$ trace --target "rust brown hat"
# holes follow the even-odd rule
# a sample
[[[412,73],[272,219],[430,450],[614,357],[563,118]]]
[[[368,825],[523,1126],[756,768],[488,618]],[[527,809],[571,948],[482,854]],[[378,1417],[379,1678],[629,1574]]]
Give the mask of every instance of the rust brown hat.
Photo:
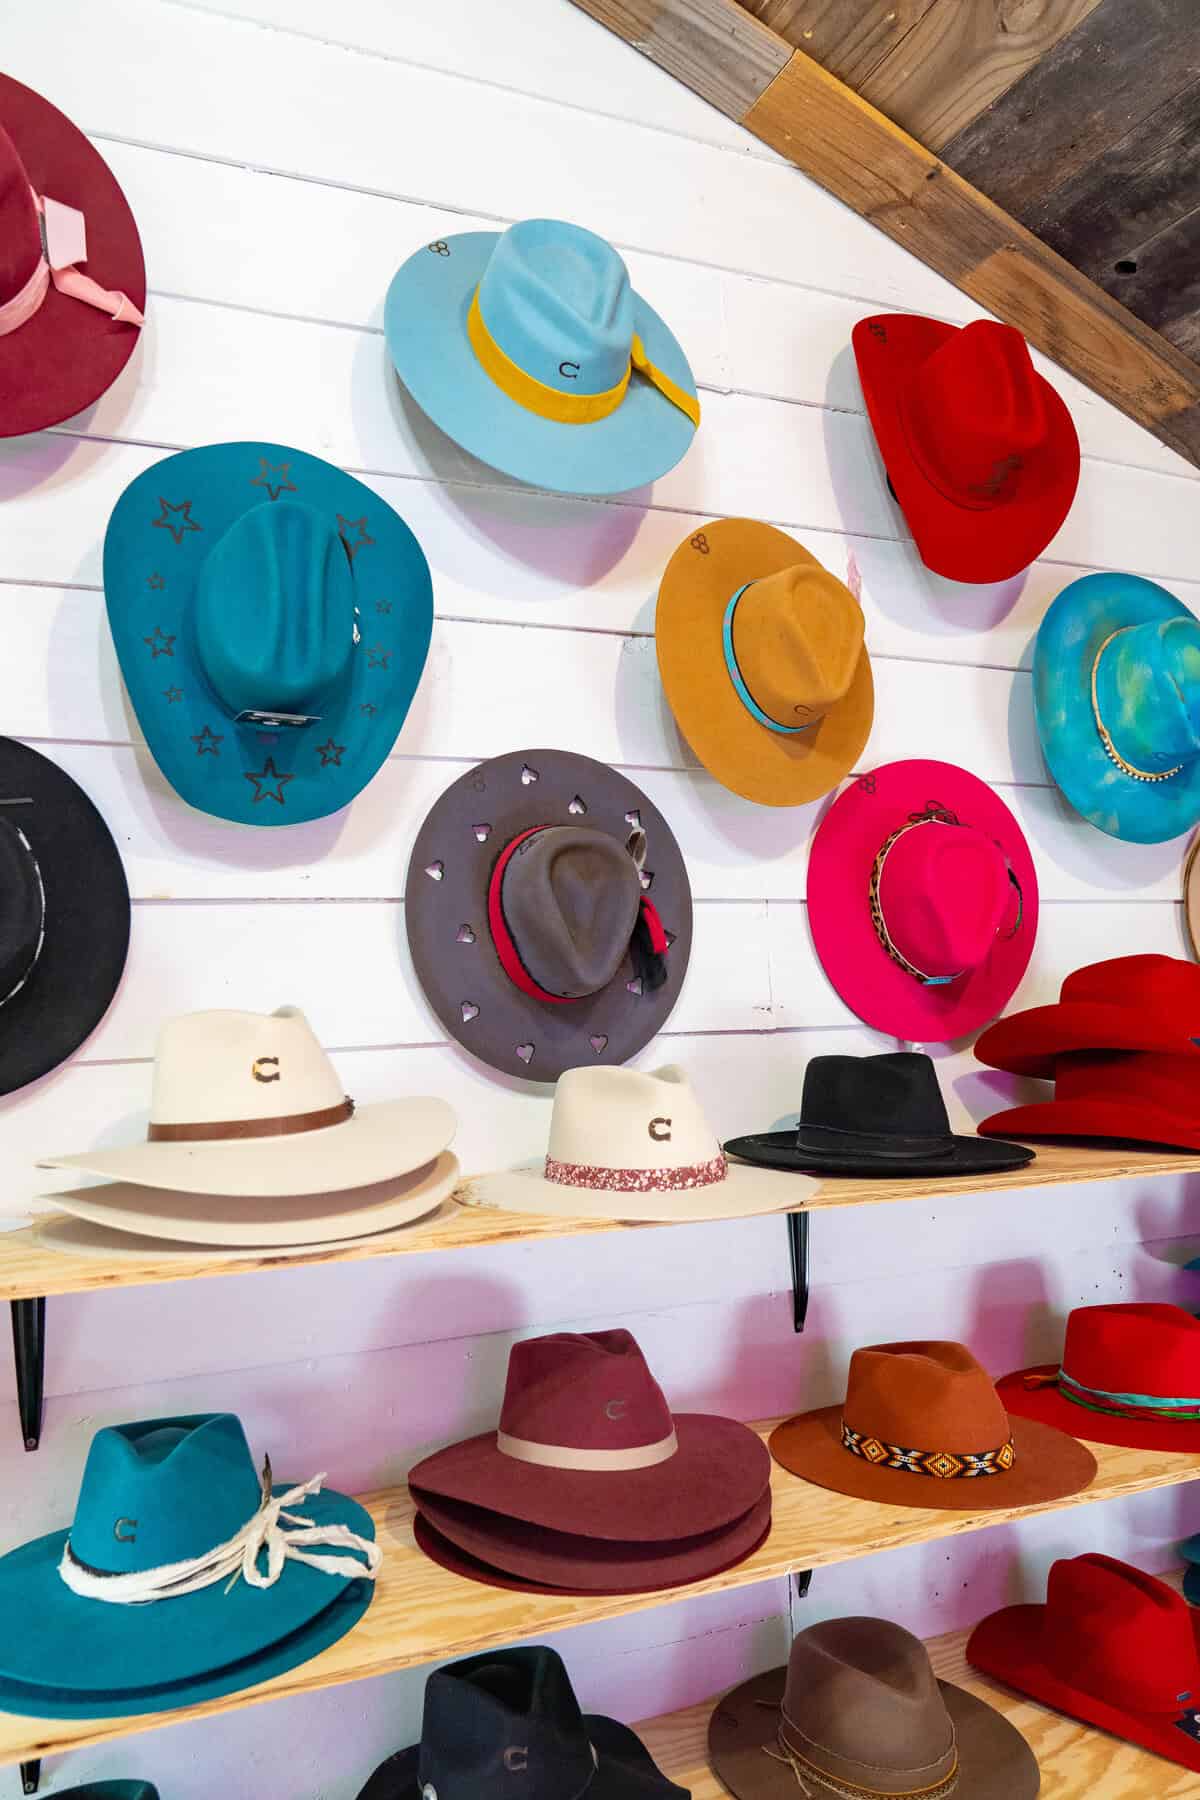
[[[1041,1782],[1036,1758],[1019,1732],[999,1713],[971,1693],[935,1678],[925,1646],[901,1626],[876,1618],[851,1617],[818,1623],[797,1635],[787,1665],[738,1686],[717,1705],[709,1724],[709,1758],[715,1772],[738,1800],[830,1800],[1034,1800]]]
[[[867,742],[873,718],[873,679],[865,646],[862,609],[851,591],[789,534],[748,519],[721,519],[693,534],[675,551],[662,577],[655,618],[659,672],[678,727],[705,768],[725,787],[747,799],[776,807],[803,804],[828,793],[851,771]]]
[[[769,1441],[772,1455],[781,1466],[824,1488],[869,1500],[943,1510],[999,1509],[1065,1498],[1088,1488],[1097,1470],[1091,1451],[1060,1430],[1031,1420],[1010,1419],[990,1377],[963,1344],[942,1341],[914,1341],[859,1348],[851,1358],[844,1403],[796,1416],[775,1429]]]

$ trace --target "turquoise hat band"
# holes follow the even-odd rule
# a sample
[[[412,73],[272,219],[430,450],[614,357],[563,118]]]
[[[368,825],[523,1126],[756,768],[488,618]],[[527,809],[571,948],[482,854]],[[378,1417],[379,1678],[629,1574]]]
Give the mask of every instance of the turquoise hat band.
[[[745,683],[737,661],[733,640],[733,626],[737,605],[748,588],[753,585],[752,581],[744,584],[735,592],[727,606],[722,622],[722,643],[726,667],[735,690],[744,707],[757,722],[776,734],[794,736],[811,730],[820,721],[814,720],[803,726],[787,727],[774,720],[758,706]]]

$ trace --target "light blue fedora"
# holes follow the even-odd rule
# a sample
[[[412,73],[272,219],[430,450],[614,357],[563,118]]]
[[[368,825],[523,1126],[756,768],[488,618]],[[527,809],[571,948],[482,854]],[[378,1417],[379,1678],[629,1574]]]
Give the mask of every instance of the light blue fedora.
[[[325,817],[350,802],[386,761],[405,718],[424,667],[432,629],[432,584],[426,559],[412,531],[376,493],[330,464],[284,445],[248,442],[211,445],[170,456],[135,479],[116,503],[104,541],[104,582],[109,619],[126,687],[151,752],[167,781],[191,804],[222,819],[257,825],[286,825]]]
[[[1190,829],[1200,818],[1200,623],[1185,605],[1156,583],[1124,573],[1095,573],[1072,582],[1052,602],[1038,632],[1032,665],[1035,715],[1046,763],[1063,794],[1088,822],[1112,836],[1141,843],[1166,841]]]
[[[552,219],[520,221],[504,232],[463,233],[423,246],[402,265],[390,285],[385,308],[386,342],[396,371],[420,407],[450,438],[489,465],[529,484],[559,492],[600,495],[622,492],[650,483],[670,470],[688,450],[700,419],[695,385],[686,356],[665,322],[633,289],[623,259],[610,243],[582,227]]]

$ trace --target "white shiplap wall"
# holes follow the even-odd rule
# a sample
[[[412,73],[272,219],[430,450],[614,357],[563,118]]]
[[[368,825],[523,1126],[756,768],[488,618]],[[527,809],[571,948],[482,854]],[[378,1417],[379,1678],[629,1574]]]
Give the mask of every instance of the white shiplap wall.
[[[547,1091],[493,1078],[443,1041],[407,963],[400,898],[411,837],[431,799],[470,760],[536,741],[583,751],[629,770],[676,826],[699,901],[693,967],[667,1037],[640,1060],[685,1062],[724,1134],[791,1111],[809,1053],[880,1048],[826,984],[811,951],[802,902],[807,846],[821,809],[754,810],[699,773],[661,700],[651,636],[661,566],[698,518],[741,511],[793,529],[837,574],[861,579],[879,703],[868,762],[915,754],[954,759],[997,785],[1030,834],[1043,890],[1041,937],[1018,1003],[1048,999],[1076,963],[1127,949],[1181,950],[1177,846],[1122,846],[1085,828],[1050,789],[1033,734],[1028,670],[1032,635],[1051,596],[1086,568],[1119,566],[1157,577],[1200,608],[1198,472],[1062,374],[1086,453],[1077,504],[1046,558],[1022,580],[961,589],[924,571],[886,494],[848,350],[854,318],[888,305],[968,319],[964,298],[561,0],[464,0],[456,9],[407,0],[43,0],[6,12],[0,58],[92,132],[127,190],[144,236],[152,295],[142,348],[112,392],[67,428],[0,446],[0,727],[57,757],[93,795],[121,844],[136,905],[129,969],[111,1014],[74,1064],[0,1106],[0,1210],[19,1218],[37,1188],[33,1156],[140,1130],[155,1030],[165,1010],[303,1003],[358,1098],[436,1090],[460,1108],[459,1149],[468,1170],[535,1153],[545,1140]],[[0,1549],[68,1518],[86,1444],[99,1423],[229,1405],[281,1465],[359,1488],[397,1479],[424,1450],[491,1422],[512,1336],[548,1326],[631,1324],[676,1403],[753,1417],[834,1398],[854,1343],[929,1333],[963,1336],[997,1370],[1051,1352],[1064,1310],[1100,1296],[1190,1299],[1178,1265],[1200,1223],[1200,1199],[1182,1179],[818,1216],[813,1231],[815,1294],[807,1335],[791,1334],[783,1222],[774,1219],[470,1254],[282,1273],[52,1301],[46,1439],[36,1457],[19,1450],[6,1347],[0,1354]],[[392,761],[346,814],[312,825],[260,834],[192,813],[162,785],[124,699],[104,617],[99,558],[107,514],[126,483],[170,449],[242,435],[293,443],[351,468],[404,514],[433,566],[437,619],[427,674]],[[462,454],[414,410],[392,378],[381,337],[382,298],[398,261],[435,236],[539,213],[585,221],[623,247],[638,285],[679,330],[703,389],[705,426],[687,460],[655,488],[598,504],[528,493]],[[49,1792],[101,1773],[151,1775],[167,1800],[275,1794],[281,1800],[351,1800],[376,1760],[416,1735],[422,1678],[414,1673],[148,1736],[47,1767]],[[822,1572],[796,1618],[875,1608],[932,1632],[1035,1588],[1053,1554],[1104,1547],[1162,1568],[1172,1538],[1200,1523],[1200,1505],[1182,1488]],[[783,1654],[789,1596],[774,1584],[647,1612],[562,1639],[585,1704],[633,1718],[694,1699]],[[958,1117],[979,1119],[1008,1090],[960,1048],[938,1053]]]

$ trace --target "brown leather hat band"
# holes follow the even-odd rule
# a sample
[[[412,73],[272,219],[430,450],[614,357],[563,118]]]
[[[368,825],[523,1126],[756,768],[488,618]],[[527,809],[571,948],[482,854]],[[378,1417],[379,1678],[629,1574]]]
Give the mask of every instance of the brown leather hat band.
[[[229,1121],[210,1121],[176,1124],[151,1122],[146,1139],[151,1142],[180,1142],[225,1141],[288,1136],[324,1129],[350,1120],[354,1112],[354,1101],[348,1096],[335,1105],[310,1112],[272,1117]]]
[[[807,1737],[783,1714],[778,1730],[777,1749],[764,1745],[768,1755],[791,1766],[801,1794],[818,1792],[836,1796],[841,1800],[948,1800],[957,1788],[959,1773],[957,1746],[953,1741],[943,1757],[920,1771],[897,1771],[894,1778],[898,1782],[917,1774],[922,1784],[915,1787],[888,1786],[884,1788],[874,1785],[885,1772],[879,1765],[852,1762],[831,1752],[829,1756],[847,1769],[862,1770],[865,1779],[859,1780],[843,1773],[836,1773],[815,1759],[827,1754]]]

